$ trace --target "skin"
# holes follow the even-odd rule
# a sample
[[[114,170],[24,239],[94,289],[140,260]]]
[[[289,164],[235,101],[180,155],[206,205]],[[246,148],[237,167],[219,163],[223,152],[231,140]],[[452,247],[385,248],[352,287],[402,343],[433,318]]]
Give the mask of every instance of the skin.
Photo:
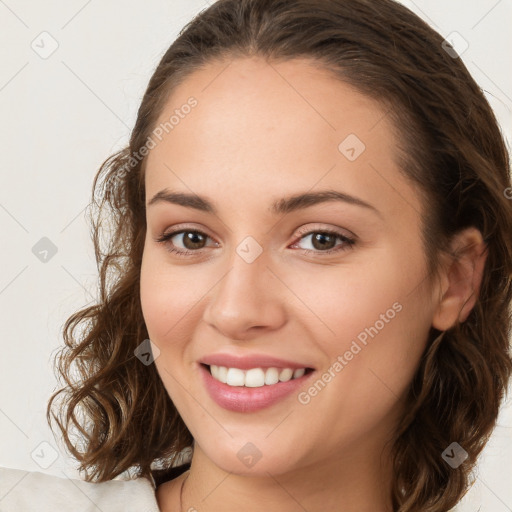
[[[391,510],[389,447],[405,395],[426,344],[431,325],[443,330],[466,317],[474,303],[485,258],[480,233],[470,228],[454,240],[454,247],[467,248],[458,260],[444,259],[439,281],[429,279],[421,235],[421,204],[419,191],[398,171],[396,135],[382,106],[305,60],[268,64],[259,57],[212,63],[188,77],[173,93],[158,121],[165,121],[193,95],[199,104],[149,152],[146,164],[146,202],[163,189],[207,196],[218,211],[214,214],[160,201],[147,207],[147,231],[141,273],[141,303],[150,338],[161,352],[154,363],[170,396],[195,439],[192,465],[183,493],[183,510],[234,511],[278,510],[282,512],[336,510],[370,512]],[[322,375],[366,328],[372,326],[397,302],[402,308],[307,405],[300,403],[295,393],[266,409],[249,413],[227,411],[211,400],[199,377],[197,360],[214,352],[241,354],[262,353],[306,363],[317,370],[302,392]],[[325,202],[282,215],[270,214],[271,203],[291,194],[329,189],[353,195],[372,205],[375,210],[344,202]],[[326,248],[345,248],[325,256],[309,235],[327,229],[335,229],[343,235],[356,235],[352,247],[338,239]],[[181,477],[158,487],[157,498],[162,512],[178,510]],[[207,234],[200,249],[191,248],[180,234],[165,244],[154,240],[178,227]],[[350,134],[355,134],[367,147],[355,161],[349,161],[337,147]],[[249,264],[235,250],[248,235],[256,239],[263,252]],[[251,469],[245,466],[236,455],[250,441],[263,455]],[[198,251],[182,258],[168,251],[172,243],[179,249]]]

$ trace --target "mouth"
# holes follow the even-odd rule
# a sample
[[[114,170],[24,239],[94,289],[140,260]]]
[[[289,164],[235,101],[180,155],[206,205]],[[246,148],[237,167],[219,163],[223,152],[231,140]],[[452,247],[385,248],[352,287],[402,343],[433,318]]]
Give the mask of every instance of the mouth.
[[[267,386],[272,386],[282,382],[299,379],[305,375],[309,374],[315,370],[309,367],[299,368],[259,367],[244,369],[215,365],[209,365],[201,363],[202,367],[209,372],[213,379],[223,384],[233,387],[259,388]]]
[[[258,367],[241,369],[234,367],[221,366],[212,364],[201,363],[198,365],[204,387],[210,397],[217,405],[226,410],[238,413],[249,413],[258,411],[277,405],[282,401],[295,395],[297,396],[301,388],[308,385],[308,382],[316,372],[313,368],[265,367]]]

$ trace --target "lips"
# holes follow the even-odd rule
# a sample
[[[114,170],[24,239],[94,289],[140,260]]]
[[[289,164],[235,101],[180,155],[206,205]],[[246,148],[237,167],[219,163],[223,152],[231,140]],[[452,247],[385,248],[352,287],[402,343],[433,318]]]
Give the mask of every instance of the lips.
[[[298,394],[301,387],[306,385],[306,381],[310,379],[313,373],[306,374],[299,378],[262,387],[253,388],[249,387],[233,387],[218,381],[213,378],[205,365],[199,365],[203,383],[210,398],[220,407],[227,410],[240,413],[246,413],[258,411],[276,405],[281,401],[294,394]]]
[[[201,359],[198,365],[204,386],[209,395],[216,404],[223,408],[231,411],[244,413],[257,411],[271,406],[297,392],[314,373],[314,369],[310,366],[301,362],[286,360],[266,355],[259,354],[243,357],[226,354],[212,354]],[[213,376],[211,372],[212,366],[233,369],[242,374],[247,374],[255,370],[260,371],[267,369],[280,369],[298,376],[293,378],[289,377],[270,384],[249,386],[247,381],[232,385],[218,380],[219,374]]]

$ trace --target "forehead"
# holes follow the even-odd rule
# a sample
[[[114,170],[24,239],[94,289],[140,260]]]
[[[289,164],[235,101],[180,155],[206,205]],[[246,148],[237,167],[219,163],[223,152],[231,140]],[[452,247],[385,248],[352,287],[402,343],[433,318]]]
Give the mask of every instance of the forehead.
[[[260,57],[213,62],[193,73],[175,89],[161,113],[155,128],[160,130],[160,138],[147,157],[146,176],[147,198],[166,186],[199,193],[206,192],[211,185],[222,183],[222,191],[235,199],[242,189],[277,197],[295,190],[311,189],[316,186],[337,188],[378,204],[395,200],[387,207],[400,209],[408,199],[415,201],[414,192],[401,175],[396,164],[397,142],[394,128],[382,105],[357,91],[311,61],[298,59],[284,62],[267,62]],[[192,97],[196,105],[192,108],[186,107]]]

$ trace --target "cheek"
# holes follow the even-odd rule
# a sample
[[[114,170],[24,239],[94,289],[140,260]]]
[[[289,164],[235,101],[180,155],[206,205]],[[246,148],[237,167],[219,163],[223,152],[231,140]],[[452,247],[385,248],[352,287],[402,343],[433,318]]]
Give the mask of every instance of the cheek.
[[[304,312],[312,319],[306,323],[312,336],[324,340],[327,348],[344,349],[344,345],[351,340],[358,338],[363,341],[377,330],[379,338],[395,329],[399,330],[409,326],[413,332],[416,324],[420,330],[428,320],[430,312],[426,304],[428,296],[424,286],[426,271],[420,246],[415,251],[413,247],[406,252],[399,247],[383,247],[367,257],[362,257],[353,264],[341,264],[337,267],[324,267],[308,273],[308,278],[298,279],[296,268],[284,279],[294,283],[293,290],[298,300],[291,300],[292,307],[303,308],[305,303],[309,310]]]
[[[179,344],[174,342],[182,338],[185,326],[196,319],[199,302],[205,290],[204,285],[194,281],[190,274],[190,270],[186,267],[172,266],[165,262],[165,258],[157,250],[149,249],[144,252],[141,269],[140,284],[141,304],[143,315],[150,337],[162,349],[167,349],[166,340],[172,339],[174,345]]]
[[[432,316],[428,301],[429,296],[425,284],[426,269],[419,247],[417,252],[384,251],[370,264],[346,269],[342,267],[330,280],[316,280],[314,287],[309,289],[308,299],[315,305],[318,315],[331,331],[317,339],[328,357],[323,376],[330,382],[317,400],[318,414],[328,418],[333,428],[341,430],[350,429],[349,425],[358,425],[361,432],[369,429],[395,410],[400,397],[409,386],[423,351]]]
[[[344,266],[318,274],[295,288],[297,296],[302,298],[316,315],[307,314],[311,320],[303,324],[312,339],[316,339],[327,357],[325,363],[328,368],[341,356],[345,359],[346,368],[342,373],[351,375],[349,388],[362,394],[373,392],[372,383],[389,393],[372,372],[382,377],[391,389],[397,389],[397,395],[405,387],[412,376],[422,352],[431,323],[432,315],[426,283],[426,269],[420,247],[415,250],[411,248],[408,252],[386,248],[372,255],[372,260],[360,265]]]
[[[141,305],[144,319],[150,339],[160,349],[160,355],[155,360],[156,368],[169,395],[185,420],[189,419],[187,411],[189,406],[187,394],[182,392],[184,384],[191,378],[183,364],[187,359],[187,343],[193,331],[193,326],[200,322],[200,310],[198,302],[205,291],[199,286],[191,286],[190,276],[185,267],[170,266],[159,252],[151,248],[144,251],[141,269],[140,284]]]

